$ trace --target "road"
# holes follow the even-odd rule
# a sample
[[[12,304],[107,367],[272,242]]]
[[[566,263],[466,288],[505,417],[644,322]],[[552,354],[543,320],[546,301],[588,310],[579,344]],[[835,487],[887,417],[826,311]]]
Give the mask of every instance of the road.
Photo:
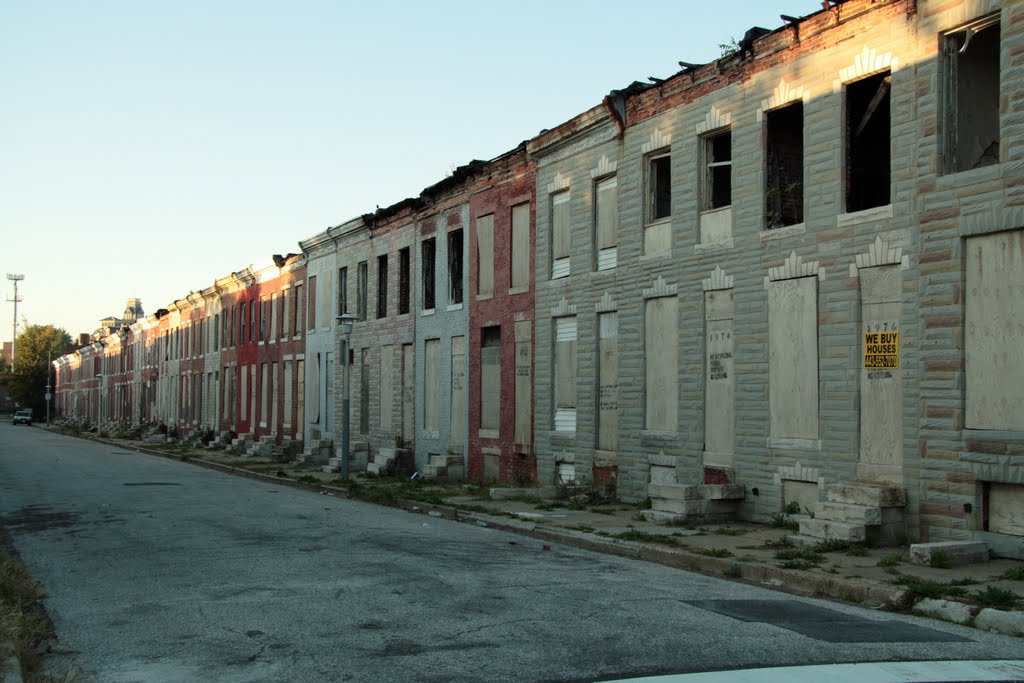
[[[928,620],[819,601],[655,565],[554,545],[502,532],[237,477],[125,449],[0,423],[0,519],[22,558],[47,593],[46,605],[59,638],[48,664],[54,670],[79,670],[82,681],[539,681],[580,681],[731,668],[883,660],[1020,658],[1022,641]]]

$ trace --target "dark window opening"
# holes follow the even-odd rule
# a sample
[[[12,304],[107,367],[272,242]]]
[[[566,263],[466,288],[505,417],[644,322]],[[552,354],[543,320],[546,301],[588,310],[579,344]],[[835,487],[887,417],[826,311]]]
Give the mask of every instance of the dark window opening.
[[[649,158],[648,169],[648,182],[649,222],[669,217],[671,213],[671,170],[670,163],[672,158],[668,155]]]
[[[364,320],[367,318],[368,278],[368,263],[364,261],[359,263],[357,269],[357,316],[359,320]]]
[[[410,248],[402,248],[399,253],[400,262],[399,283],[399,314],[408,314],[410,307],[410,281],[411,273],[410,252]]]
[[[432,311],[435,307],[435,273],[436,251],[436,242],[435,238],[426,239],[422,244],[422,251],[421,255],[423,272],[423,309]]]
[[[377,260],[377,273],[378,277],[377,288],[377,318],[385,318],[387,315],[388,259],[388,255],[380,255]]]
[[[846,88],[846,212],[853,212],[890,204],[890,104],[891,76],[889,70],[849,84]]]
[[[265,341],[267,337],[267,332],[266,328],[267,322],[270,316],[270,302],[264,297],[261,302],[261,312],[259,330],[259,341]]]
[[[338,313],[339,315],[348,313],[347,296],[347,267],[339,268],[338,275]]]
[[[452,304],[463,304],[463,230],[454,230],[448,234],[448,261],[449,283],[449,299]]]
[[[240,305],[239,326],[239,332],[238,343],[243,345],[246,341],[246,303],[242,302]]]
[[[969,170],[998,163],[999,157],[1000,32],[998,14],[975,23],[961,31],[945,36],[943,48],[946,69],[945,126],[946,130],[944,164],[947,173]]]
[[[258,330],[258,320],[259,306],[257,301],[253,300],[250,304],[250,334],[249,341],[252,342],[256,341]]]
[[[799,224],[804,220],[804,205],[803,169],[804,163],[803,136],[803,105],[801,101],[767,113],[766,122],[765,224],[765,228],[769,229]]]
[[[706,187],[704,197],[706,211],[731,206],[731,131],[726,131],[705,138]]]

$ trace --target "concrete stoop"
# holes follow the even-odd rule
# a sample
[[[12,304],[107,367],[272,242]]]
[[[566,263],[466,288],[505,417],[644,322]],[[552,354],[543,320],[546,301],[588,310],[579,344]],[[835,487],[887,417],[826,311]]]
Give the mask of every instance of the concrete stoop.
[[[826,491],[826,501],[817,503],[814,517],[802,517],[799,522],[799,535],[790,537],[797,545],[814,545],[823,541],[832,540],[888,546],[901,545],[906,539],[905,509],[906,503],[906,491],[899,487],[866,483],[841,483],[829,485]]]
[[[442,454],[429,454],[427,462],[422,469],[422,475],[425,480],[442,481],[461,481],[464,477],[464,467],[462,455]]]
[[[366,473],[375,474],[381,476],[387,476],[393,473],[397,457],[397,449],[389,448],[381,448],[372,457],[366,468]]]
[[[250,433],[238,434],[225,449],[226,452],[245,456],[252,443],[252,434]]]
[[[945,541],[910,545],[910,555],[909,559],[911,563],[924,566],[934,566],[938,564],[949,566],[960,566],[970,564],[984,563],[990,561],[988,543],[972,541]]]
[[[272,435],[268,435],[259,437],[259,441],[254,443],[247,449],[246,454],[250,457],[269,457],[273,455],[276,447],[276,438]]]
[[[648,493],[652,506],[650,510],[643,511],[642,515],[646,520],[660,524],[720,523],[730,521],[735,518],[738,507],[745,497],[745,487],[741,484],[709,484],[691,485],[653,482],[648,485]]]
[[[308,442],[300,455],[296,457],[296,462],[324,463],[332,458],[333,446],[333,439],[314,438]]]
[[[218,436],[206,444],[205,448],[209,450],[224,449],[229,446],[232,438],[230,431],[221,431]]]

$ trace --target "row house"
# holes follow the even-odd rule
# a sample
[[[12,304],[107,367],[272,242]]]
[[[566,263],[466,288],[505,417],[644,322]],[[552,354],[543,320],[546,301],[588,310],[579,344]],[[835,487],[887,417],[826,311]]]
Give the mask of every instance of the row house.
[[[735,51],[714,62],[612,92],[597,105],[488,162],[472,162],[414,197],[328,229],[300,243],[303,252],[233,274],[157,315],[57,361],[59,410],[80,416],[160,420],[181,430],[216,429],[305,445],[318,462],[338,452],[343,370],[350,370],[352,468],[379,472],[400,470],[481,481],[604,486],[624,501],[651,501],[651,519],[674,523],[730,517],[764,521],[797,508],[803,535],[850,540],[978,539],[1003,555],[1022,557],[1024,506],[1024,356],[1017,336],[1024,328],[1024,167],[1020,110],[1024,105],[1024,6],[998,0],[949,2],[844,0],[771,31],[752,28]],[[357,317],[349,340],[335,320],[344,313]]]

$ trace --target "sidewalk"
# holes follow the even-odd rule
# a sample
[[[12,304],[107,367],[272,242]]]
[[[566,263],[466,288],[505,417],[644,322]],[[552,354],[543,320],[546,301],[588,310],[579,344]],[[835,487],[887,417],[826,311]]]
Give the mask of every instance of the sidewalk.
[[[553,542],[774,587],[795,593],[835,599],[881,609],[908,611],[1024,638],[1024,561],[997,559],[982,563],[947,568],[909,564],[909,547],[869,548],[838,542],[807,548],[793,547],[786,538],[796,532],[789,528],[747,523],[711,524],[693,528],[656,525],[641,518],[641,506],[616,503],[594,504],[539,498],[540,489],[515,489],[452,483],[438,483],[357,475],[346,483],[333,474],[321,472],[319,466],[168,445],[154,445],[119,439],[104,439],[113,445],[187,461],[209,468],[308,489],[327,495],[343,496],[516,533]]]

